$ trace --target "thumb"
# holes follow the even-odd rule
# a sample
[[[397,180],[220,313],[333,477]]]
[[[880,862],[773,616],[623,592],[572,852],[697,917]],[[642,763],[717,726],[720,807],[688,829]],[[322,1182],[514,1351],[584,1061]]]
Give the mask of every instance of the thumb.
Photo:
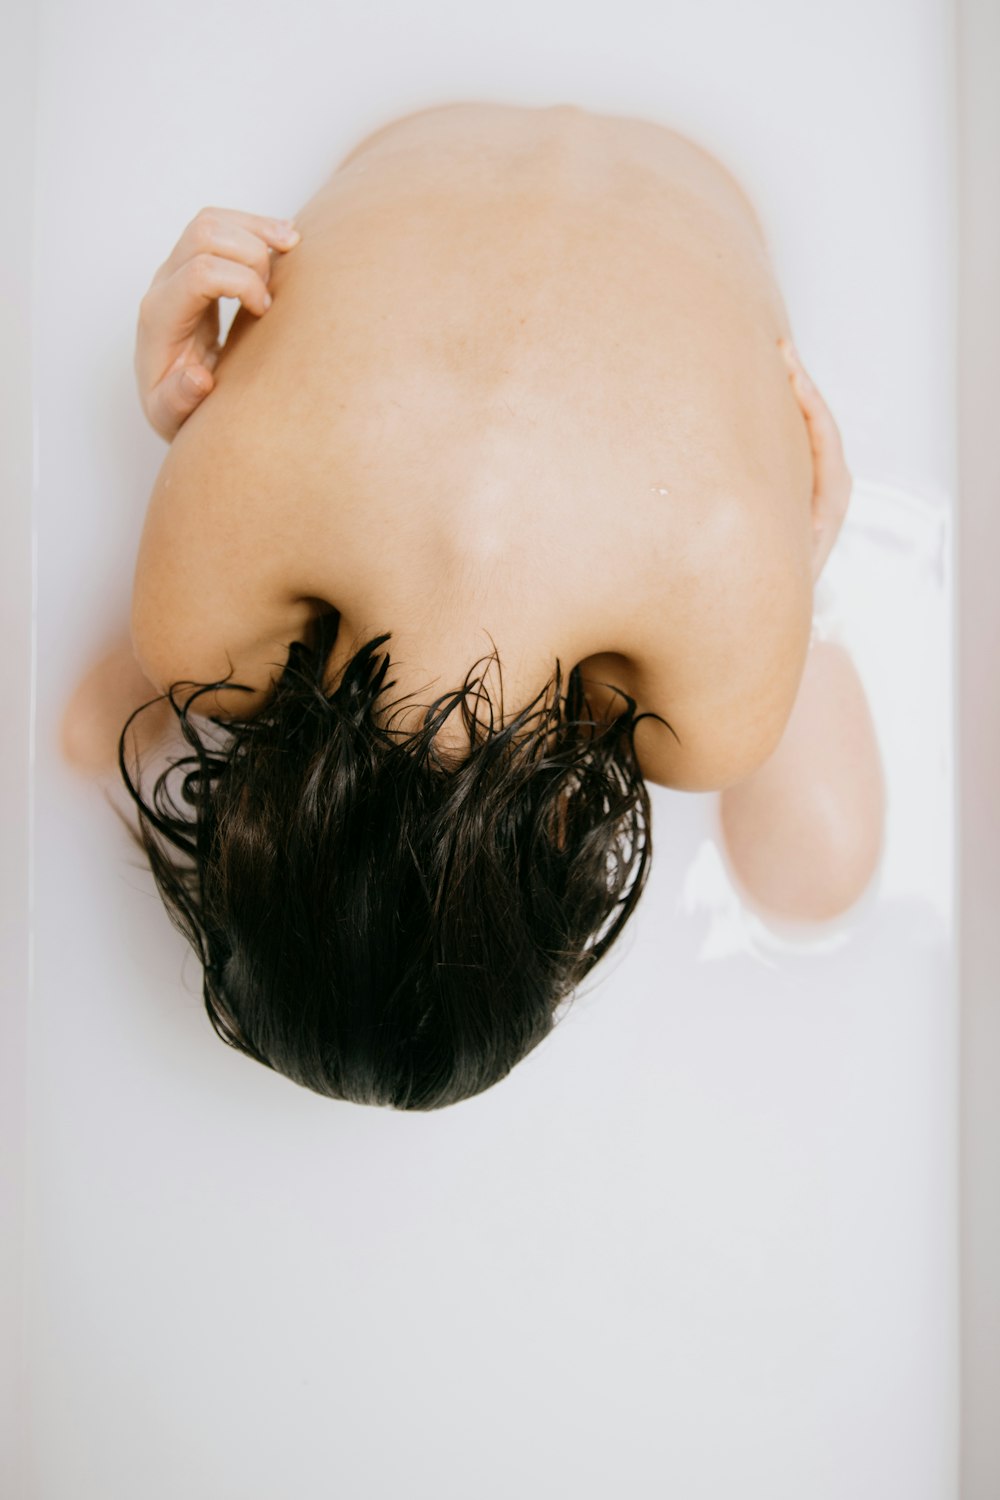
[[[149,416],[152,426],[170,441],[187,418],[214,387],[214,378],[203,365],[195,364],[171,372],[152,393]]]

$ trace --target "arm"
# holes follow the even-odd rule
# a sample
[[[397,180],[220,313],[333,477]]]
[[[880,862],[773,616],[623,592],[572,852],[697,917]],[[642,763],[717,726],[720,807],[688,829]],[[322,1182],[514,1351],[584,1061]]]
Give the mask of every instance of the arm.
[[[110,643],[79,680],[64,708],[59,728],[59,749],[64,760],[77,771],[89,777],[115,773],[117,766],[117,744],[126,720],[133,711],[158,696],[158,690],[143,673],[134,656],[128,634],[124,631]],[[166,702],[161,702],[138,715],[131,729],[139,755],[143,758],[167,737],[173,716]]]
[[[246,310],[262,316],[270,304],[271,249],[291,249],[301,236],[262,216],[217,208],[203,210],[189,225],[154,278],[140,308],[135,365],[143,407],[153,426],[172,443],[155,483],[147,510],[136,563],[131,604],[131,635],[135,658],[147,678],[165,692],[173,681],[211,682],[227,675],[253,688],[252,694],[229,690],[199,698],[195,711],[202,714],[254,713],[266,701],[292,622],[290,602],[282,595],[279,559],[269,538],[278,518],[261,525],[260,500],[245,492],[246,476],[235,462],[203,462],[204,443],[172,440],[215,385],[213,373],[224,350],[218,346],[218,297],[237,296]],[[185,380],[192,374],[199,379],[200,391],[185,391]],[[221,402],[217,421],[225,433],[227,403]],[[225,440],[210,445],[225,452]]]
[[[836,916],[854,904],[868,887],[883,852],[886,788],[876,734],[864,688],[848,652],[833,642],[816,641],[810,649],[795,705],[777,749],[750,778],[720,793],[719,814],[727,855],[742,887],[755,902],[778,916],[818,922]]]
[[[849,654],[837,643],[817,641],[810,645],[794,704],[776,748],[748,777],[722,791],[719,806],[722,835],[729,859],[742,887],[753,900],[775,915],[801,920],[826,920],[853,905],[867,889],[882,854],[886,793],[877,737],[863,686]],[[795,388],[809,431],[814,463],[814,580],[819,576],[843,523],[853,486],[836,424],[822,397],[809,380],[787,340],[783,352],[794,374]]]
[[[228,598],[224,589],[214,591],[203,567],[212,563],[210,547],[202,558],[202,573],[172,547],[184,525],[176,510],[162,505],[144,533],[140,588],[133,591],[131,632],[125,626],[80,676],[64,708],[59,728],[59,748],[65,762],[87,775],[110,773],[115,770],[118,738],[129,714],[168,687],[171,677],[198,677],[205,666],[204,681],[226,674],[225,656],[206,662],[202,653],[213,638],[183,592],[198,590],[216,611],[227,611],[220,622],[239,638],[239,599]],[[269,248],[291,249],[299,235],[284,236],[277,220],[225,209],[206,209],[192,220],[157,273],[139,307],[134,366],[142,408],[154,429],[169,442],[214,386],[213,373],[220,355],[218,297],[235,296],[254,312],[263,313],[271,264]],[[163,741],[174,721],[169,703],[160,703],[138,716],[132,728],[141,752]],[[176,670],[179,656],[197,642],[193,663]],[[231,694],[243,710],[250,696]],[[177,639],[177,628],[189,630],[188,642]],[[166,475],[161,471],[154,499]]]

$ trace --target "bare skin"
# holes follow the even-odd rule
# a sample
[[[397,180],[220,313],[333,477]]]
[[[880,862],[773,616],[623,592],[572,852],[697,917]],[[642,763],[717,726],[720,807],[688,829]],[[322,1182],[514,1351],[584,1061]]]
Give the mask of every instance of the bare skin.
[[[412,700],[413,720],[496,644],[502,665],[505,716],[534,698],[555,665],[579,666],[597,711],[616,711],[613,682],[668,719],[678,737],[649,719],[637,729],[636,748],[646,778],[682,790],[756,791],[757,848],[766,847],[765,769],[782,750],[808,773],[821,747],[809,741],[810,714],[792,714],[806,677],[813,588],[842,524],[851,486],[836,425],[818,393],[791,376],[790,329],[758,222],[742,190],[721,164],[682,135],[647,122],[575,109],[461,104],[409,115],[360,142],[295,218],[302,240],[286,250],[264,216],[208,209],[190,224],[143,300],[136,369],[147,417],[171,444],[151,497],[136,567],[130,640],[146,697],[182,677],[207,682],[234,667],[255,696],[220,693],[205,713],[249,712],[265,703],[291,642],[320,611],[340,612],[329,682],[368,636],[392,630],[394,696]],[[856,900],[871,872],[856,851],[873,847],[882,809],[858,794],[852,766],[878,756],[855,672],[855,732],[841,767],[824,761],[826,783],[842,778],[837,850],[826,828],[805,852],[774,842],[773,858],[837,863],[813,911]],[[218,296],[239,296],[242,304],[222,351],[216,343]],[[182,394],[182,368],[202,374],[208,395]],[[730,796],[723,825],[727,840],[747,823]],[[438,742],[462,743],[450,720]]]
[[[729,864],[743,893],[764,916],[771,913],[785,919],[819,922],[842,914],[867,890],[883,853],[886,788],[875,730],[864,689],[848,652],[835,642],[817,641],[810,649],[792,713],[775,752],[750,777],[720,793],[719,818]]]

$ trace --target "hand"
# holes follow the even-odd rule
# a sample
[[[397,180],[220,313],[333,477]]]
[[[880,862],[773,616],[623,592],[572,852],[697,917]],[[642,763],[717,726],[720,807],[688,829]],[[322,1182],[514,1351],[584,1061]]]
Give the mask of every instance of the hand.
[[[777,341],[791,372],[795,394],[807,424],[813,459],[814,479],[812,510],[816,541],[814,556],[814,583],[820,574],[845,518],[853,487],[853,478],[847,467],[839,429],[828,407],[806,372],[790,339],[782,338]]]
[[[288,251],[299,241],[301,235],[289,223],[235,210],[205,208],[189,223],[167,260],[160,266],[140,304],[134,364],[143,410],[154,429],[169,442],[214,385],[213,371],[220,355],[218,298],[237,297],[250,311],[262,315],[271,302],[267,288],[271,267],[269,250]]]

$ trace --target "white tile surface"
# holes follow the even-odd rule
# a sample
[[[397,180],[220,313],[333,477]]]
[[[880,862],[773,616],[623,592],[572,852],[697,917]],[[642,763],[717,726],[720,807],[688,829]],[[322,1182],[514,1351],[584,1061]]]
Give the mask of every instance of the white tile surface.
[[[951,13],[943,0],[618,5],[372,6],[93,3],[88,7],[41,5],[37,289],[39,646],[36,990],[30,1022],[28,1279],[32,1500],[260,1500],[344,1497],[679,1496],[689,1500],[953,1500],[956,1468],[955,1013],[951,912],[950,611],[947,570],[930,559],[954,499]],[[142,512],[162,451],[132,393],[131,346],[138,299],[184,223],[206,202],[293,214],[338,154],[385,118],[440,100],[477,97],[581,104],[659,118],[701,139],[738,173],[762,211],[801,352],[839,419],[852,468],[878,500],[879,484],[939,507],[921,535],[865,530],[856,497],[835,576],[889,767],[892,826],[878,893],[835,930],[792,941],[736,911],[714,829],[715,798],[653,788],[655,864],[638,916],[556,1034],[493,1091],[433,1117],[397,1115],[323,1101],[221,1047],[201,1009],[197,968],[99,796],[56,763],[55,728],[67,688],[125,614]]]

